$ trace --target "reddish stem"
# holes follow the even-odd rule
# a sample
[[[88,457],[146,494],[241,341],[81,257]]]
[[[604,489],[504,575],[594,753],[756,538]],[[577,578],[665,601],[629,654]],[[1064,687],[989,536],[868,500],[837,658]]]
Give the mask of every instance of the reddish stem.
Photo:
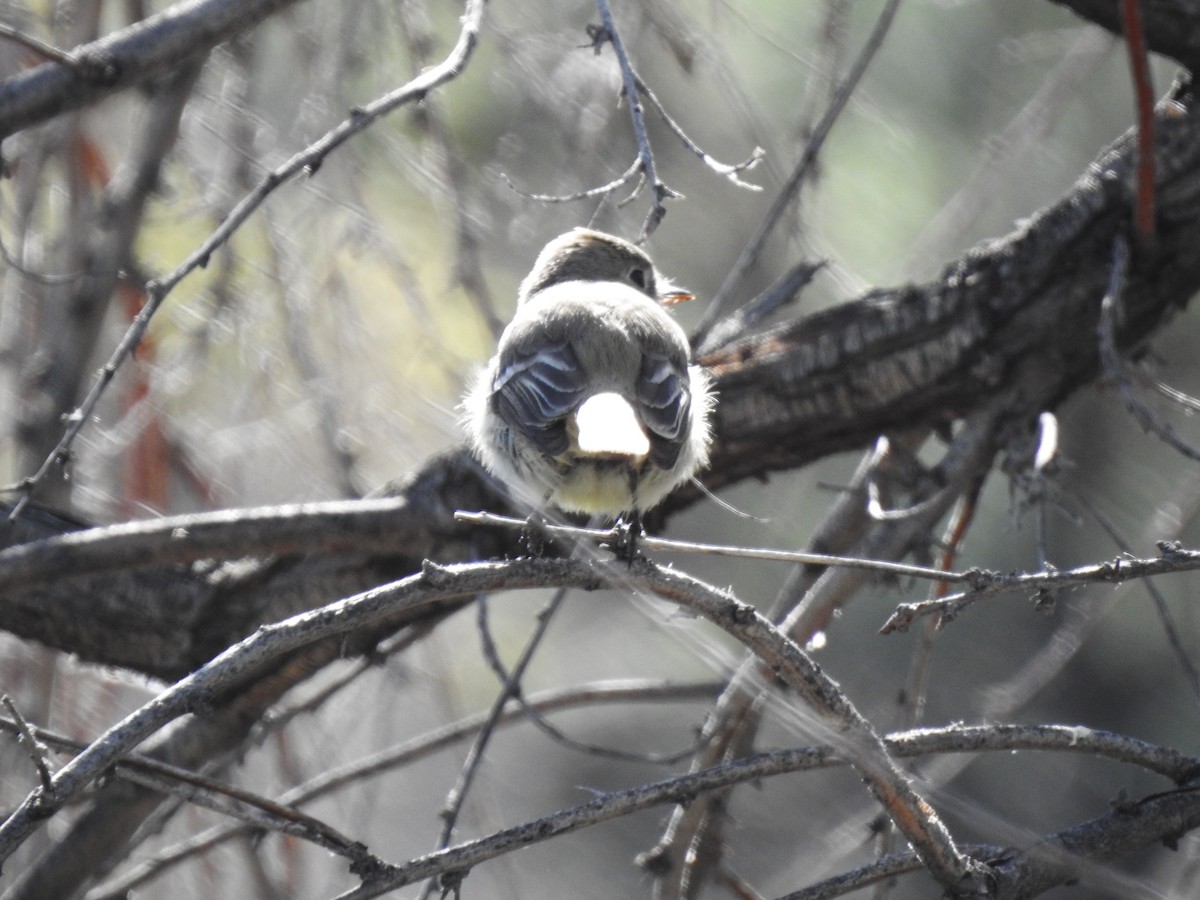
[[[1156,230],[1155,222],[1154,111],[1154,94],[1139,0],[1121,0],[1122,21],[1127,45],[1134,87],[1137,116],[1137,157],[1135,207],[1135,223],[1138,240],[1145,247],[1154,243]]]

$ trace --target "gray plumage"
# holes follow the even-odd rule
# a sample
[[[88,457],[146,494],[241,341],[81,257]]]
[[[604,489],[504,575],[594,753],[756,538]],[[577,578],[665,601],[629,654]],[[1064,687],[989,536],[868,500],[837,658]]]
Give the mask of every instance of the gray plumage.
[[[710,410],[714,402],[706,375],[690,363],[686,335],[661,304],[664,299],[687,297],[659,275],[644,251],[616,237],[578,228],[549,243],[520,287],[517,312],[501,337],[497,354],[465,399],[466,422],[476,454],[493,473],[535,507],[548,500],[564,510],[613,515],[648,510],[707,462]]]

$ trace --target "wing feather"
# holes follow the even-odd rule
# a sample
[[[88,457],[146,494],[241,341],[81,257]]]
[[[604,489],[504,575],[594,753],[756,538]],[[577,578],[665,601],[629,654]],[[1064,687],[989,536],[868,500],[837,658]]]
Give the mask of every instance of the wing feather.
[[[668,469],[673,466],[686,439],[690,418],[691,400],[686,365],[658,353],[646,352],[643,356],[637,386],[638,411],[643,422],[651,433],[651,457],[660,468]]]
[[[586,397],[587,379],[570,344],[565,341],[540,347],[529,353],[514,352],[510,358],[503,361],[493,383],[492,404],[502,419],[527,437],[543,452],[556,456],[567,451],[569,443],[565,425],[566,418]]]

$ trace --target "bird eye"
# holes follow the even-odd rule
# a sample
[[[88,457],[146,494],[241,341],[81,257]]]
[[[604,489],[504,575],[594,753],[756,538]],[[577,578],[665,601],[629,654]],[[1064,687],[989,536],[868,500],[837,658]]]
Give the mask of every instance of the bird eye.
[[[628,274],[629,280],[642,290],[646,290],[648,285],[648,274],[647,270],[641,267],[632,268]]]

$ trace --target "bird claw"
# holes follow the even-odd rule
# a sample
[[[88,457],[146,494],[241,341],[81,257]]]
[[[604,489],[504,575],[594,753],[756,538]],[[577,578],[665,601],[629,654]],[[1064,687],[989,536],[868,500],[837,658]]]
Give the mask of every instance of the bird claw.
[[[603,546],[612,551],[618,559],[623,560],[631,567],[634,561],[641,557],[642,553],[639,545],[643,531],[640,514],[635,513],[627,518],[623,514],[613,526],[610,539],[605,542]]]
[[[535,512],[528,516],[522,529],[519,541],[524,550],[527,557],[536,559],[544,557],[549,534],[546,529],[546,519],[541,513]]]

